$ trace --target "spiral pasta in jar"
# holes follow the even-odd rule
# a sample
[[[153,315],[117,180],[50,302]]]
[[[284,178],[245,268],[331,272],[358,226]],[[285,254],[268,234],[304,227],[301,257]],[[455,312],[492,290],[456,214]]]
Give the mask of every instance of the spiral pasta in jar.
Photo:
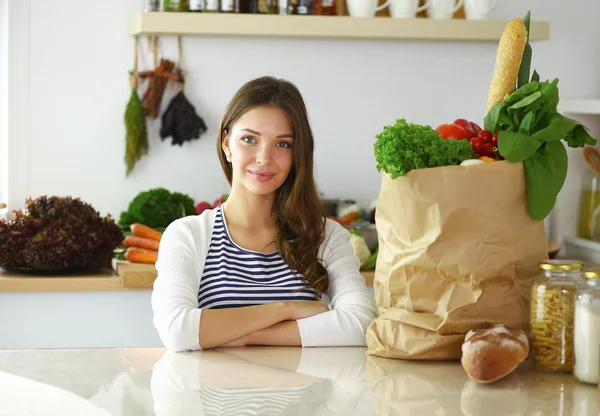
[[[531,305],[531,344],[537,370],[564,372],[572,372],[574,365],[574,314],[576,293],[578,285],[582,282],[582,273],[584,266],[583,262],[571,260],[547,260],[540,264],[540,272],[532,288]]]

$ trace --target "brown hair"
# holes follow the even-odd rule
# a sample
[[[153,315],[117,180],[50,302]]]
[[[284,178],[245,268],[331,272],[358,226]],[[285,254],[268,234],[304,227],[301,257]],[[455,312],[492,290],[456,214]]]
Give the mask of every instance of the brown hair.
[[[238,90],[229,103],[221,120],[217,141],[217,150],[222,168],[230,185],[232,184],[232,166],[226,159],[222,146],[223,133],[228,134],[233,126],[243,114],[256,107],[265,106],[274,106],[285,112],[292,127],[294,139],[293,150],[293,165],[285,182],[277,189],[273,211],[278,229],[275,242],[278,251],[291,270],[302,274],[307,285],[314,287],[317,297],[328,289],[328,273],[318,260],[318,251],[324,239],[325,229],[325,214],[318,195],[313,174],[313,163],[314,141],[305,104],[297,87],[288,81],[268,76],[249,81]]]

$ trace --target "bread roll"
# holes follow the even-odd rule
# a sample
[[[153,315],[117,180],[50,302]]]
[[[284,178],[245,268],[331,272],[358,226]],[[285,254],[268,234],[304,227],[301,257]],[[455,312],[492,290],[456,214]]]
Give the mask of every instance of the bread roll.
[[[489,383],[499,380],[512,372],[528,357],[529,351],[528,339],[522,330],[509,328],[500,324],[489,328],[468,331],[462,346],[462,353],[461,363],[470,379],[483,383]]]

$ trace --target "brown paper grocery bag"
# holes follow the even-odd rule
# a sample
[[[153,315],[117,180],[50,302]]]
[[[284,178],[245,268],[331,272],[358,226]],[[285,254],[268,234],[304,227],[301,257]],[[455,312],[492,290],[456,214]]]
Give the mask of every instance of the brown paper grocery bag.
[[[468,330],[500,323],[516,328],[527,329],[529,324],[530,289],[537,273],[539,262],[547,258],[547,239],[543,221],[535,221],[526,213],[525,183],[523,165],[501,161],[470,166],[454,166],[412,170],[405,176],[392,180],[388,174],[383,175],[376,215],[379,249],[374,281],[375,296],[380,315],[370,325],[367,332],[368,354],[391,358],[440,360],[447,359],[460,359],[462,342]]]

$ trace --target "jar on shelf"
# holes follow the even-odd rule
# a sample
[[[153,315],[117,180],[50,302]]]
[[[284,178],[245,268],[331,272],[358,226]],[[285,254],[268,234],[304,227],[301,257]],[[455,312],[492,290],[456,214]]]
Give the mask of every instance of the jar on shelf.
[[[583,262],[574,260],[564,260],[548,260],[540,263],[540,272],[532,288],[531,297],[531,327],[532,351],[535,362],[536,369],[545,371],[564,372],[572,372],[574,364],[574,313],[577,290],[582,282]]]
[[[160,10],[160,0],[144,0],[144,11],[147,12],[159,12]]]
[[[164,6],[163,8],[165,12],[185,12],[189,11],[189,7],[188,0],[164,0]]]
[[[589,239],[600,239],[600,178],[593,172],[587,168],[583,178],[579,208],[578,231],[579,237]]]
[[[584,271],[585,282],[577,293],[575,304],[574,329],[574,351],[575,357],[574,374],[577,379],[584,383],[598,384],[599,380],[600,360],[600,268],[591,268]]]

